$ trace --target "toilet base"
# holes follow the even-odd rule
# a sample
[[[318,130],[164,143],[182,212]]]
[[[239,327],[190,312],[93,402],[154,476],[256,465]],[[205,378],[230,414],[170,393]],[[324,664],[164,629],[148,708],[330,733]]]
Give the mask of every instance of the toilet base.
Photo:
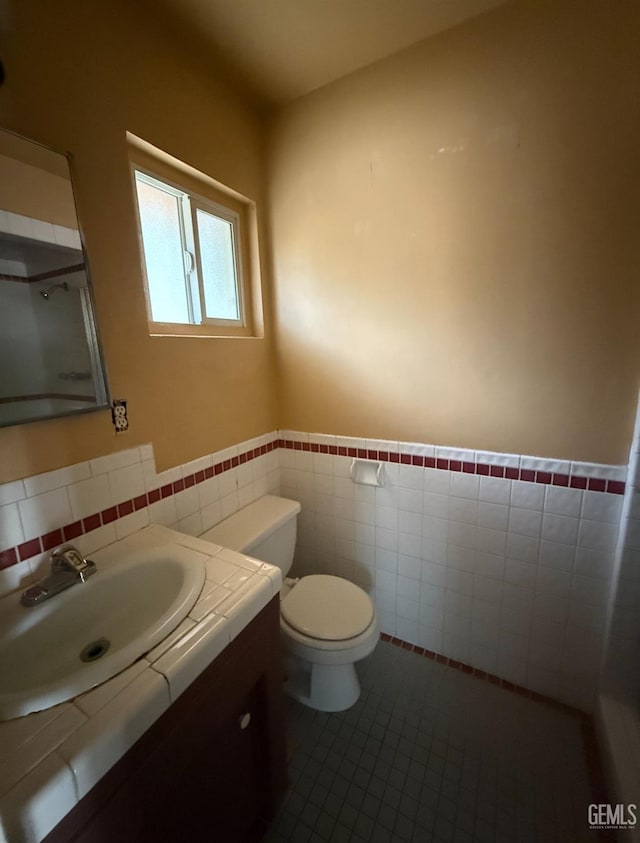
[[[312,664],[288,655],[286,660],[287,678],[284,689],[287,694],[301,703],[316,710],[327,712],[337,712],[346,710],[356,703],[360,695],[360,686],[354,663],[333,665],[319,664]]]

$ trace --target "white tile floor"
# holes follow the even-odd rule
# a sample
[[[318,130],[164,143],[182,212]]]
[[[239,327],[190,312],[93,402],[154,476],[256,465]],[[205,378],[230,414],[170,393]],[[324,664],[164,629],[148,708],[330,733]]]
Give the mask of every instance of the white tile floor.
[[[588,830],[587,807],[592,800],[580,719],[382,641],[373,655],[358,665],[362,686],[362,697],[349,712],[325,715],[292,702],[289,706],[289,729],[293,753],[289,769],[290,789],[281,810],[265,836],[266,843],[344,841],[363,843],[491,841],[497,843],[569,843],[599,840],[597,832]]]

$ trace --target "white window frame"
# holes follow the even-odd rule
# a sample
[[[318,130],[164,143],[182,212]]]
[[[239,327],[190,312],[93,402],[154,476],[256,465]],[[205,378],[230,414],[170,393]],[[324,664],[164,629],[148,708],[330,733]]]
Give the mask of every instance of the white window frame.
[[[149,320],[152,326],[174,326],[187,334],[189,328],[209,326],[233,334],[235,329],[247,330],[245,284],[243,273],[241,219],[237,212],[199,194],[193,192],[137,164],[132,164],[142,261]],[[180,206],[180,234],[184,260],[184,277],[189,323],[156,322],[153,317],[141,219],[136,184],[138,180],[178,198]],[[233,259],[236,295],[239,315],[237,319],[225,319],[206,316],[205,298],[196,211],[201,210],[227,222],[231,225]]]
[[[191,223],[199,294],[201,315],[201,324],[245,327],[242,265],[241,258],[241,233],[240,218],[237,213],[223,206],[195,195],[190,195]],[[208,213],[231,224],[232,250],[236,296],[238,315],[238,319],[223,319],[206,316],[206,308],[200,247],[200,236],[197,221],[197,210]]]

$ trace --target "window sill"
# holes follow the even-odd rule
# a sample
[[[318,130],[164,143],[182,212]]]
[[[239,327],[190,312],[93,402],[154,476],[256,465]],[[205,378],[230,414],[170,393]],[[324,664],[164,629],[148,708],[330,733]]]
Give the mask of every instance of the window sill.
[[[216,338],[234,339],[262,339],[262,336],[256,334],[247,326],[241,328],[235,327],[225,327],[217,325],[201,325],[148,322],[150,337]]]

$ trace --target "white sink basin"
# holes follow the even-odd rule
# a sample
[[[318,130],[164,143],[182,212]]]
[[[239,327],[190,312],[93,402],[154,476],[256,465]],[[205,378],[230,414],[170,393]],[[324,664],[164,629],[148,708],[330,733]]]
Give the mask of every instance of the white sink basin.
[[[127,667],[163,640],[186,616],[198,598],[205,578],[204,564],[186,549],[171,544],[166,550],[159,548],[132,550],[122,559],[101,562],[96,554],[97,571],[83,583],[76,584],[36,606],[26,607],[20,603],[20,591],[0,600],[0,720],[7,720],[47,708],[74,697],[107,680]],[[96,659],[88,662],[82,660],[83,650],[85,658]]]

